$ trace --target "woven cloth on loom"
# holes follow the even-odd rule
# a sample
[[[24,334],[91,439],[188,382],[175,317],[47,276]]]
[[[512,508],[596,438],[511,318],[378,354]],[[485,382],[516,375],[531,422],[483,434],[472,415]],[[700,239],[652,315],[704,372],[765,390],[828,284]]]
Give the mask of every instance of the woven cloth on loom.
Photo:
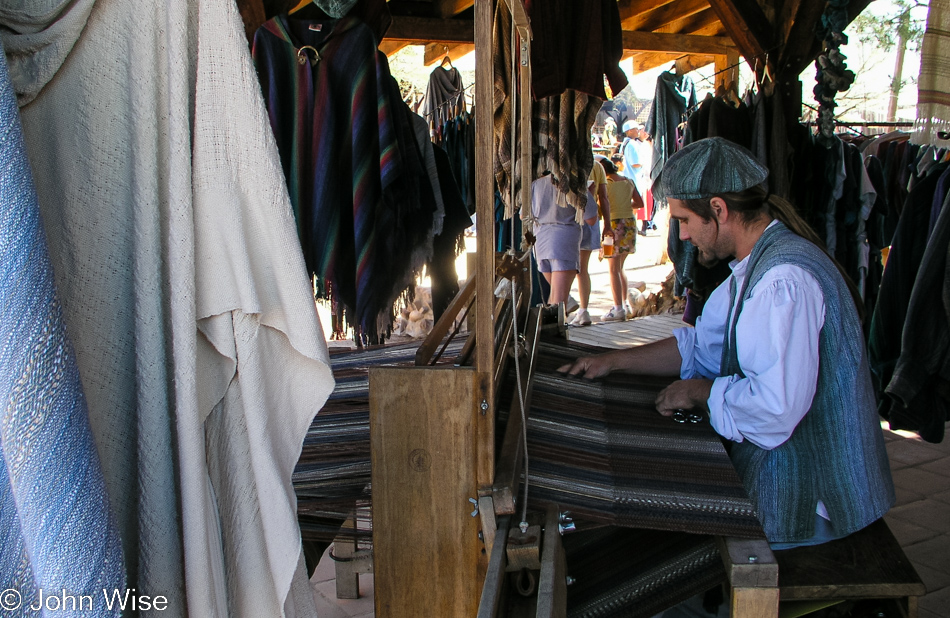
[[[600,382],[569,378],[557,373],[556,368],[579,356],[603,351],[579,344],[543,342],[540,347],[528,421],[529,499],[538,502],[554,502],[575,514],[576,518],[618,526],[758,538],[764,537],[752,503],[732,465],[721,440],[707,422],[681,424],[658,414],[654,404],[656,395],[670,380],[618,374]]]
[[[568,589],[568,618],[631,618],[648,617],[719,584],[727,579],[716,541],[709,536],[672,532],[659,532],[651,530],[605,527],[564,536],[564,544],[569,570],[575,581]]]
[[[950,0],[931,0],[929,8],[927,23],[921,49],[921,62],[918,85],[917,117],[912,141],[919,144],[947,144],[947,140],[938,140],[937,132],[950,130],[950,63],[946,62],[950,54]]]
[[[369,368],[383,365],[406,366],[413,365],[419,342],[407,344],[371,347],[353,351],[331,351],[330,358],[336,385],[325,405],[311,422],[300,457],[292,477],[294,489],[298,499],[298,517],[304,540],[332,541],[340,532],[340,524],[352,515],[357,506],[367,506],[370,497],[369,488],[371,478],[369,412]],[[453,359],[460,351],[466,338],[458,337],[444,350],[443,359]],[[369,536],[369,529],[352,531],[355,535]]]

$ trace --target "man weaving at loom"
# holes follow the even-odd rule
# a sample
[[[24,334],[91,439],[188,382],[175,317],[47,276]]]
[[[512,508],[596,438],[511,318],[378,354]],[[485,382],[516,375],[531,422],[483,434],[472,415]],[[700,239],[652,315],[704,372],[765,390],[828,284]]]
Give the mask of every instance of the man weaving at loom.
[[[706,265],[731,257],[732,275],[711,294],[695,327],[677,329],[672,337],[649,345],[582,358],[558,369],[576,377],[597,378],[613,372],[682,377],[657,395],[656,408],[665,416],[700,411],[707,415],[714,430],[731,442],[730,456],[753,502],[772,549],[818,544],[849,535],[882,517],[896,499],[875,403],[855,295],[828,254],[804,236],[815,238],[787,202],[761,189],[768,173],[745,149],[719,137],[694,142],[671,157],[654,185],[655,196],[669,200],[671,216],[679,221],[681,238],[695,244],[701,263]]]

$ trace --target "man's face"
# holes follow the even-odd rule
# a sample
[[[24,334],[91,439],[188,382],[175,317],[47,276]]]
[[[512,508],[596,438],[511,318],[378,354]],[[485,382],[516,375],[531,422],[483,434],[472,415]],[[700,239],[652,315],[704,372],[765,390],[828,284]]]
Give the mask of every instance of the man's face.
[[[687,208],[682,200],[668,198],[671,217],[679,222],[679,238],[684,241],[689,240],[697,249],[697,257],[700,264],[707,267],[715,265],[718,261],[727,256],[721,254],[718,222],[714,217],[707,221]]]

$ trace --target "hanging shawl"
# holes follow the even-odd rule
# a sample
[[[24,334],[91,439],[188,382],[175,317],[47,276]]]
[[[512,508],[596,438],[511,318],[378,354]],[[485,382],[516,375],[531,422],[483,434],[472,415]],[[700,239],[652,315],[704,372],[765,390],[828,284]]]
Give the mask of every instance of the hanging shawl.
[[[650,173],[652,181],[658,177],[666,161],[676,150],[677,128],[687,110],[695,106],[697,102],[695,87],[691,78],[687,74],[679,75],[664,71],[657,77],[655,95],[645,129],[653,139],[653,165]]]
[[[17,602],[24,608],[37,604],[39,591],[67,591],[76,598],[90,597],[97,616],[120,616],[119,607],[109,612],[103,606],[103,590],[125,590],[125,577],[120,539],[112,516],[72,347],[66,335],[29,168],[23,145],[16,102],[4,59],[0,59],[0,157],[5,162],[0,177],[0,236],[0,262],[3,279],[0,289],[0,337],[5,343],[0,349],[0,586],[2,607],[9,611]]]
[[[454,119],[466,111],[465,90],[460,72],[454,66],[448,69],[438,66],[431,72],[422,106],[423,115],[428,123],[433,136],[441,138],[441,129],[444,124]]]
[[[536,146],[533,159],[535,179],[549,172],[564,201],[576,209],[576,222],[581,223],[588,196],[587,183],[593,164],[593,156],[590,132],[602,103],[600,99],[572,90],[566,90],[560,95],[541,99],[532,106],[534,119],[532,127],[533,139]]]
[[[287,192],[235,3],[212,0],[114,0],[96,2],[78,40],[55,76],[21,114],[67,328],[73,340],[106,483],[122,537],[129,587],[169,599],[162,616],[242,617],[314,615],[305,573],[290,477],[310,421],[333,387],[327,352],[293,226]]]
[[[921,144],[947,145],[948,141],[939,139],[936,133],[950,131],[950,73],[946,72],[947,60],[950,55],[950,0],[931,0],[928,12],[927,24],[921,49],[921,62],[918,83],[918,98],[916,120],[912,141]]]

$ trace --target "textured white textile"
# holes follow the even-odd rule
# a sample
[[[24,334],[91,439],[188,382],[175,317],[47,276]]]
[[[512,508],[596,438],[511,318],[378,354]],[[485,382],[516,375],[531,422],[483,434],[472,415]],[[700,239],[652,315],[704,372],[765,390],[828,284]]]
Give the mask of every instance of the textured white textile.
[[[8,61],[10,74],[17,96],[18,102],[21,106],[33,100],[59,69],[83,30],[95,0],[4,0],[0,5],[0,31]]]
[[[918,144],[928,144],[947,146],[950,140],[939,139],[938,133],[950,131],[950,64],[946,61],[950,53],[950,0],[930,0],[926,27],[921,48],[921,60],[918,78],[918,94],[916,119],[912,141]]]
[[[308,425],[333,388],[327,352],[305,270],[276,149],[236,7],[228,0],[97,0],[80,37],[58,71],[21,114],[69,333],[73,339],[106,482],[123,538],[130,585],[142,594],[168,596],[170,607],[156,616],[257,617],[316,614],[311,597],[290,598],[292,581],[303,577],[295,498],[290,479]]]
[[[816,279],[797,266],[783,265],[768,270],[745,302],[736,327],[738,359],[746,377],[733,376],[719,377],[723,342],[730,299],[729,278],[710,295],[694,328],[675,329],[674,333],[682,359],[681,374],[682,379],[697,377],[715,379],[708,401],[711,425],[722,437],[739,442],[747,439],[761,448],[775,448],[786,441],[810,407],[816,390],[818,369],[818,336],[824,322],[825,310],[823,296]],[[737,289],[741,289],[748,259],[732,264]]]

